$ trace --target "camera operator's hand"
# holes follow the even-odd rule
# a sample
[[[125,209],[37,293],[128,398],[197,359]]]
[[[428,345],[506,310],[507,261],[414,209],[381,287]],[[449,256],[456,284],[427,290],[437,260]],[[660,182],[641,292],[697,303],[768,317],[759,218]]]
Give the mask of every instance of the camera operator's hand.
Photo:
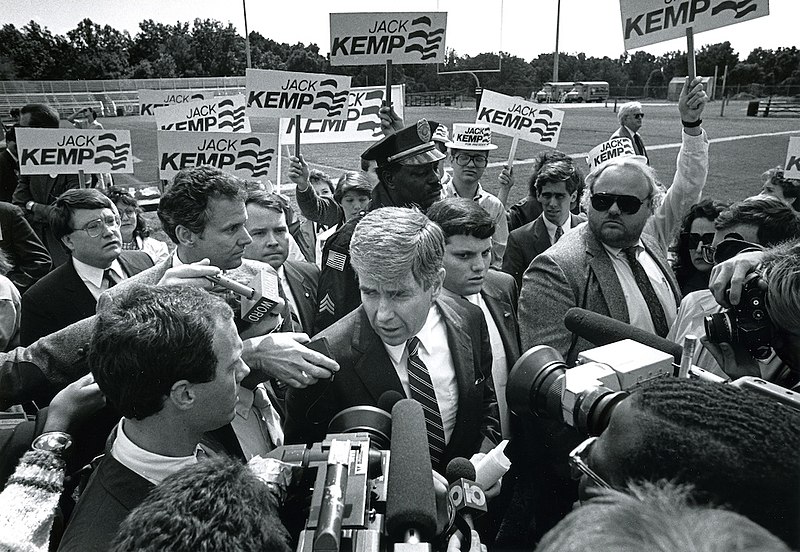
[[[699,339],[701,344],[710,352],[725,373],[733,380],[746,376],[762,377],[759,364],[746,350],[739,347],[735,347],[727,343],[712,344],[705,335]]]
[[[741,253],[730,259],[714,266],[711,272],[709,287],[717,302],[724,307],[728,308],[738,304],[741,297],[742,285],[747,275],[755,269],[764,260],[765,251],[751,251]],[[730,303],[726,293],[730,288]]]

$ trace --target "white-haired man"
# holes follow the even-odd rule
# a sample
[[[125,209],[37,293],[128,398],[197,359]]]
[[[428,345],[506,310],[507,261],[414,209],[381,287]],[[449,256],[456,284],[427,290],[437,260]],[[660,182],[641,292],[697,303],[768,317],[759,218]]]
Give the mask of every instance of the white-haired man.
[[[644,117],[642,105],[640,102],[629,102],[620,106],[618,114],[618,118],[620,126],[611,137],[612,139],[621,137],[628,138],[632,141],[636,155],[642,156],[649,159],[643,141],[638,133],[642,126]]]

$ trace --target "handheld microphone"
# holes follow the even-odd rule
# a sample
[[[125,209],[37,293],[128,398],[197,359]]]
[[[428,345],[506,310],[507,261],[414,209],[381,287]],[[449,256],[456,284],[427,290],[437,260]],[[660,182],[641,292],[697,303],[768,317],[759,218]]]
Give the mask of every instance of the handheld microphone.
[[[388,473],[386,515],[386,530],[392,542],[429,547],[429,543],[435,535],[437,524],[437,512],[434,489],[432,483],[433,473],[426,436],[427,434],[422,406],[416,400],[404,399],[397,402],[392,409],[391,453]]]
[[[458,457],[451,460],[446,467],[446,478],[449,484],[449,496],[455,508],[464,520],[470,531],[474,529],[474,519],[487,511],[487,502],[484,491],[475,481],[476,473],[475,467],[468,459]],[[464,538],[469,538],[469,531]]]
[[[673,356],[676,364],[681,362],[683,348],[679,345],[656,335],[609,317],[578,307],[573,307],[567,311],[564,321],[566,328],[597,346],[605,345],[626,339],[630,339]]]
[[[240,318],[251,323],[257,323],[278,304],[280,295],[278,289],[278,278],[277,274],[261,270],[254,275],[250,281],[248,286],[221,275],[206,276],[207,279],[233,292],[242,297]]]

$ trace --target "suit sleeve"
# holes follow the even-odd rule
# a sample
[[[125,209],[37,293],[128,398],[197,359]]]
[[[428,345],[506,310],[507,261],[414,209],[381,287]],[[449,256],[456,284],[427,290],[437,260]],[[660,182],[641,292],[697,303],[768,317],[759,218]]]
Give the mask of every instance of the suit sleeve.
[[[10,247],[15,267],[6,275],[22,292],[48,273],[51,267],[51,259],[47,250],[19,209],[15,209],[11,219],[10,236],[7,241]]]
[[[313,187],[309,185],[305,191],[296,191],[296,200],[303,216],[310,220],[330,227],[339,224],[344,218],[342,210],[338,203],[332,198],[324,197],[319,197]]]
[[[524,274],[519,304],[519,315],[522,350],[525,351],[536,345],[548,345],[554,348],[566,358],[570,346],[572,334],[564,325],[564,319],[567,311],[578,304],[578,299],[562,268],[546,252],[537,256]]]
[[[314,327],[314,334],[318,333],[331,325],[355,309],[361,304],[360,293],[355,273],[350,263],[349,246],[356,221],[351,220],[332,236],[326,243],[322,255],[322,265],[317,292],[317,312]]]
[[[512,276],[516,282],[517,286],[521,286],[523,273],[527,267],[523,266],[524,262],[524,258],[519,241],[513,231],[509,236],[504,258],[503,257],[502,271]]]

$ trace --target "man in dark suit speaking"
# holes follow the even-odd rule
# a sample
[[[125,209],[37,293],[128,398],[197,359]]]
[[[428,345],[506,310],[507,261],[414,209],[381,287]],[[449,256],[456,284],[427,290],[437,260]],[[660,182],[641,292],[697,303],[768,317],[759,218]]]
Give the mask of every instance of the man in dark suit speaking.
[[[381,395],[388,391],[395,391],[421,402],[425,408],[429,448],[434,469],[442,473],[449,460],[487,452],[500,441],[497,404],[492,381],[492,357],[487,326],[481,309],[464,301],[442,296],[444,243],[443,231],[417,210],[390,207],[375,210],[366,215],[355,228],[350,246],[351,263],[357,275],[362,305],[316,337],[328,337],[330,351],[341,367],[334,380],[322,381],[305,389],[290,389],[287,398],[288,415],[285,429],[287,442],[313,442],[323,439],[332,417],[343,409],[359,405],[377,406]]]

